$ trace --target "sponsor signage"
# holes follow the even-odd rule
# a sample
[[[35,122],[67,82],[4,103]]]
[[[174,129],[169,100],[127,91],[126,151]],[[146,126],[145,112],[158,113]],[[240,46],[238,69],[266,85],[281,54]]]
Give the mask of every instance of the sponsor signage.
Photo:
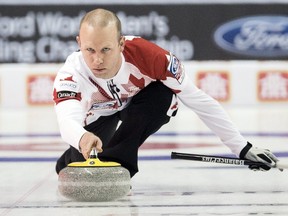
[[[280,57],[284,56],[288,57],[288,16],[271,16],[254,16],[242,18],[230,21],[222,25],[215,31],[214,35],[214,39],[217,45],[221,48],[228,52],[233,53],[240,54],[245,56],[264,57]]]
[[[262,102],[267,102],[288,101],[288,71],[283,71],[271,70],[273,71],[267,70],[269,71],[262,71],[258,73],[257,85],[258,87],[258,100]]]
[[[75,38],[78,33],[80,20],[86,12],[99,7],[108,9],[116,13],[122,22],[123,35],[131,35],[140,36],[157,44],[172,53],[180,60],[266,60],[288,59],[288,45],[288,4],[179,4],[168,5],[154,4],[139,5],[135,4],[103,5],[92,4],[86,5],[52,5],[4,5],[0,4],[0,63],[55,63],[64,62],[67,56],[78,48]]]
[[[79,24],[82,17],[86,12],[99,7],[108,9],[116,13],[122,22],[123,34],[141,36],[157,44],[175,55],[180,60],[248,60],[252,59],[271,60],[287,59],[287,36],[287,10],[288,4],[201,4],[180,4],[164,5],[151,4],[139,5],[135,4],[131,5],[127,4],[114,5],[110,4],[104,5],[95,4],[86,5],[54,5],[1,5],[0,10],[0,63],[40,63],[64,62],[67,56],[79,48],[74,38],[78,35]],[[204,16],[207,12],[210,16]]]
[[[27,90],[27,103],[30,105],[52,105],[53,103],[52,97],[53,89],[53,85],[55,77],[55,75],[49,74],[29,74],[31,75],[27,75],[27,80],[26,84]]]
[[[190,61],[184,62],[186,74],[198,87],[217,100],[227,105],[237,105],[274,104],[286,106],[288,101],[288,61]],[[53,86],[56,72],[63,64],[2,64],[0,72],[0,92],[1,108],[7,108],[44,107],[54,105],[53,98]],[[69,96],[76,97],[73,92],[77,92],[77,87],[73,82],[69,82],[69,76],[67,80],[63,80],[60,86],[62,92],[58,95],[62,100]],[[93,106],[93,109],[100,109],[113,105],[102,103],[99,107]]]
[[[226,102],[229,100],[230,96],[230,84],[229,73],[226,71],[201,71],[197,73],[196,82],[197,82],[197,86],[201,89],[206,93],[215,99],[221,102]]]
[[[20,8],[16,6],[0,6],[0,62],[17,63],[23,62],[27,63],[44,62],[64,62],[68,55],[72,52],[77,50],[78,48],[75,38],[78,34],[80,21],[84,14],[97,6],[78,5],[80,6],[66,5],[62,8],[51,4],[51,6],[24,6]],[[174,29],[176,22],[168,11],[163,10],[163,8],[159,10],[154,7],[126,6],[121,5],[116,7],[111,5],[106,7],[101,4],[101,8],[106,8],[115,12],[122,22],[122,31],[124,35],[132,35],[141,36],[151,41],[172,52],[179,58],[183,60],[189,60],[193,58],[193,44],[187,32],[183,34],[178,28]],[[169,7],[170,13],[172,8]]]

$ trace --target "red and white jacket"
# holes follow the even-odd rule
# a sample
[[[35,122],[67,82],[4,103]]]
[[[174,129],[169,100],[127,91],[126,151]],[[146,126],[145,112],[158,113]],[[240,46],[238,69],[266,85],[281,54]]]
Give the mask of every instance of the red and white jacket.
[[[56,111],[61,135],[64,141],[78,149],[80,139],[86,131],[83,127],[95,121],[101,116],[111,115],[118,111],[123,109],[128,105],[131,98],[153,81],[158,80],[171,89],[176,95],[167,114],[171,114],[177,107],[177,100],[179,100],[197,114],[200,118],[221,140],[224,144],[230,148],[232,152],[238,155],[247,142],[233,124],[219,103],[196,87],[186,74],[183,66],[177,57],[154,44],[139,37],[130,36],[125,38],[125,46],[122,56],[122,64],[120,69],[116,75],[110,79],[101,79],[94,76],[85,63],[81,52],[73,52],[67,59],[63,67],[59,70],[54,83],[54,91],[53,93]]]

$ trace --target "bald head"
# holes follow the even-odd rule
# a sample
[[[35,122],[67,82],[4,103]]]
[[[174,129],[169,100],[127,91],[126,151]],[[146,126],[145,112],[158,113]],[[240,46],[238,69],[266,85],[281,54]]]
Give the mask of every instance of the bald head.
[[[80,30],[84,23],[95,28],[96,27],[98,27],[103,28],[108,26],[113,25],[116,27],[118,39],[120,40],[121,36],[121,23],[118,17],[113,12],[103,9],[96,9],[87,13],[82,19],[80,23]]]

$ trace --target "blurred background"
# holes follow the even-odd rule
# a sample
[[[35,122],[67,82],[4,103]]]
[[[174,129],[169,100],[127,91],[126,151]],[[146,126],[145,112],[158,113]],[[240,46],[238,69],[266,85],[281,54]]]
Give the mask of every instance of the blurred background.
[[[72,52],[78,49],[75,38],[78,33],[80,19],[86,12],[99,7],[111,10],[117,14],[122,22],[123,34],[141,36],[172,52],[184,63],[187,75],[191,77],[197,86],[216,99],[231,113],[233,120],[244,134],[253,126],[253,132],[274,132],[287,138],[288,66],[288,1],[266,0],[241,0],[237,1],[219,0],[145,0],[127,0],[123,1],[109,0],[85,0],[81,1],[73,0],[43,0],[39,1],[29,0],[0,0],[0,144],[2,151],[1,156],[13,155],[17,150],[21,149],[18,144],[26,141],[25,150],[34,143],[45,144],[40,148],[63,148],[57,126],[52,99],[53,81],[58,69],[62,66],[67,56]],[[189,130],[196,133],[200,129],[190,128]],[[280,129],[275,126],[282,124]]]

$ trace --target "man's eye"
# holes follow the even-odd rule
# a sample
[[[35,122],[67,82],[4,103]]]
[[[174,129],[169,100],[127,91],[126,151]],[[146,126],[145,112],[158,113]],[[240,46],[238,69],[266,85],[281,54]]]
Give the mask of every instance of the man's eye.
[[[87,48],[87,51],[90,52],[94,52],[94,49],[90,48]]]
[[[110,50],[110,48],[104,48],[103,47],[102,52],[106,52]]]

